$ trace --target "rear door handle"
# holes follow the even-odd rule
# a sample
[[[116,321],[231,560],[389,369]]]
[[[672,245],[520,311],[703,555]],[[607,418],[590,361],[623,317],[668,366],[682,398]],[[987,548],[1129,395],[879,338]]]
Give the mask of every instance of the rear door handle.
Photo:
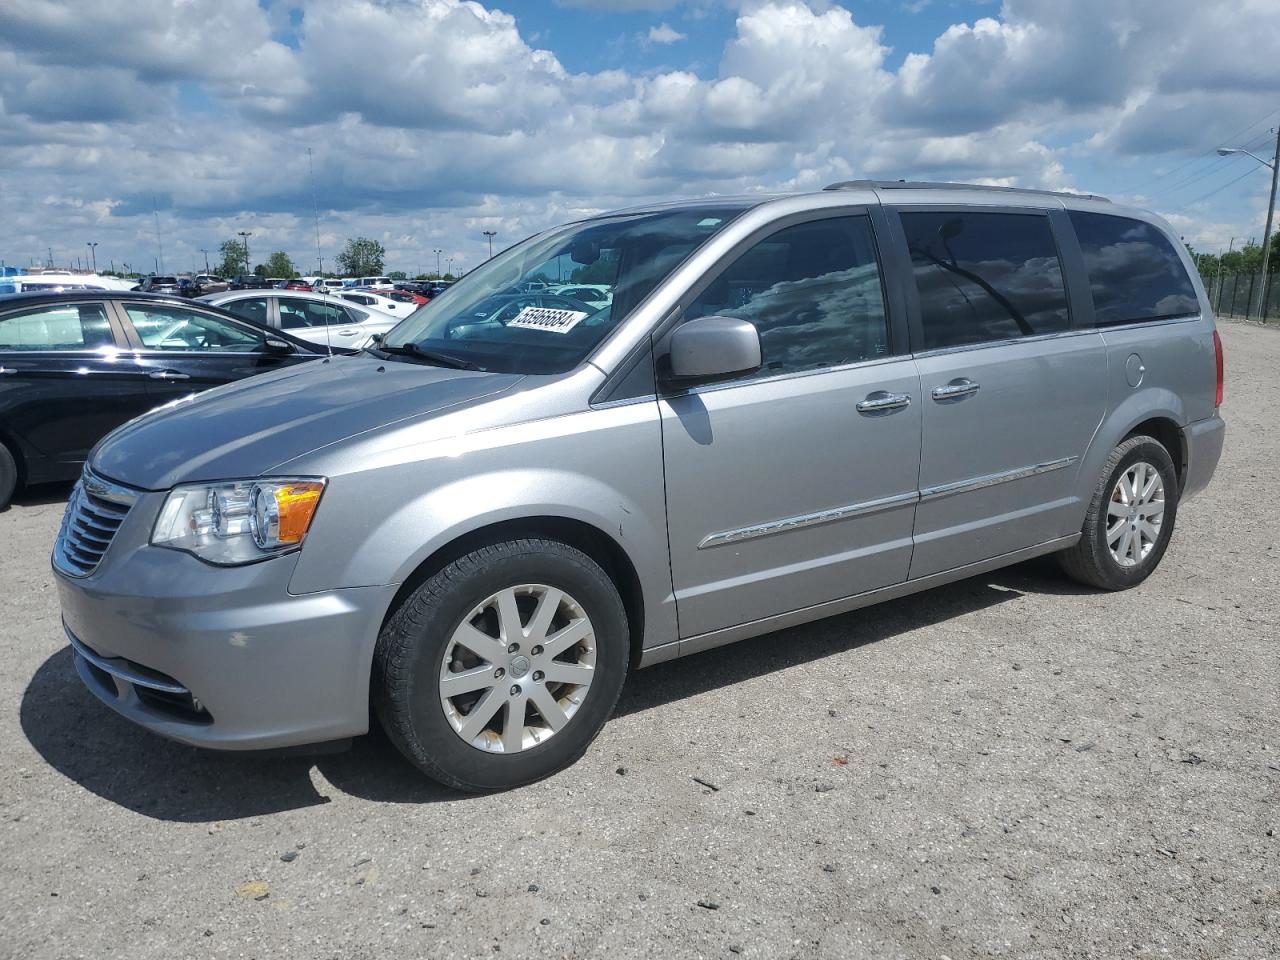
[[[943,401],[963,398],[977,393],[980,387],[980,383],[964,378],[959,378],[945,385],[935,387],[930,393],[935,401]]]
[[[888,411],[907,407],[910,403],[910,394],[895,394],[884,391],[877,391],[870,394],[863,400],[856,404],[857,411],[861,413],[870,413]]]
[[[190,375],[176,371],[166,370],[159,370],[148,373],[151,379],[168,381],[173,380],[190,380]]]

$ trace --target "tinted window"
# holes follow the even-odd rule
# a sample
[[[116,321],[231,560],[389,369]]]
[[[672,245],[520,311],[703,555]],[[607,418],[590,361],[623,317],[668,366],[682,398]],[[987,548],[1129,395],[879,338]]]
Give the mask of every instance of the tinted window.
[[[253,297],[233,300],[222,305],[224,309],[237,315],[264,326],[268,324],[268,306],[266,297]]]
[[[686,318],[710,315],[731,316],[752,322],[760,334],[763,364],[756,376],[841,365],[870,359],[888,354],[887,324],[882,287],[869,218],[862,216],[823,220],[786,228],[757,243],[720,273],[688,309]]]
[[[102,304],[51,304],[0,318],[0,350],[14,351],[25,350],[91,350],[103,346],[114,345],[114,338]]]
[[[283,329],[294,329],[345,324],[352,321],[346,310],[335,304],[330,304],[296,298],[283,297],[278,300],[280,313],[280,324]]]
[[[265,334],[238,325],[225,319],[177,307],[135,304],[126,306],[126,311],[144,345],[151,349],[180,351],[221,352],[246,353],[256,351],[264,345]]]
[[[1197,314],[1200,308],[1194,288],[1172,244],[1164,234],[1148,223],[1118,216],[1073,211],[1069,214],[1082,249],[1094,302],[1097,324],[1110,324],[1159,319]]]
[[[924,350],[1062,331],[1068,327],[1069,317],[1061,266],[1046,215],[969,212],[922,212],[901,214],[920,300]]]

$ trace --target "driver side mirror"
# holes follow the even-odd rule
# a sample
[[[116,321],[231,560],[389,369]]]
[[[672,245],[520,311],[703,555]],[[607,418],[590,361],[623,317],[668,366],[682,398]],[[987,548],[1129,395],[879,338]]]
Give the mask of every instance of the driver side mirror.
[[[687,321],[672,333],[669,342],[667,379],[679,385],[709,382],[757,370],[762,366],[761,345],[757,328],[748,321],[728,316],[706,316]]]

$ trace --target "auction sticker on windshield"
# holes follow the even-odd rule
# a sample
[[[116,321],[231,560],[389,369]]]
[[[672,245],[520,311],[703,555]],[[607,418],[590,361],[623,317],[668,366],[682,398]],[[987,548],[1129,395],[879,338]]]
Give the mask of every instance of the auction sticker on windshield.
[[[563,309],[532,307],[526,307],[507,323],[507,327],[534,329],[561,334],[567,333],[583,319],[589,315],[588,313]]]

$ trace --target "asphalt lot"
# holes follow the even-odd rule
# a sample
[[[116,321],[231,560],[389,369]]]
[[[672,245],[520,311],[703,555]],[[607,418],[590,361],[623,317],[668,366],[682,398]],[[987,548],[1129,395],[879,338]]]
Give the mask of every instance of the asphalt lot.
[[[1141,589],[1109,596],[1074,587],[1045,560],[641,672],[632,677],[618,713],[581,763],[522,791],[476,798],[451,794],[421,778],[378,736],[342,755],[268,760],[209,754],[165,742],[118,719],[79,685],[63,638],[47,558],[66,490],[39,491],[0,515],[0,911],[0,957],[529,957],[1274,957],[1280,953],[1280,500],[1280,337],[1275,330],[1226,323],[1228,444],[1214,485],[1184,507],[1164,566]]]

